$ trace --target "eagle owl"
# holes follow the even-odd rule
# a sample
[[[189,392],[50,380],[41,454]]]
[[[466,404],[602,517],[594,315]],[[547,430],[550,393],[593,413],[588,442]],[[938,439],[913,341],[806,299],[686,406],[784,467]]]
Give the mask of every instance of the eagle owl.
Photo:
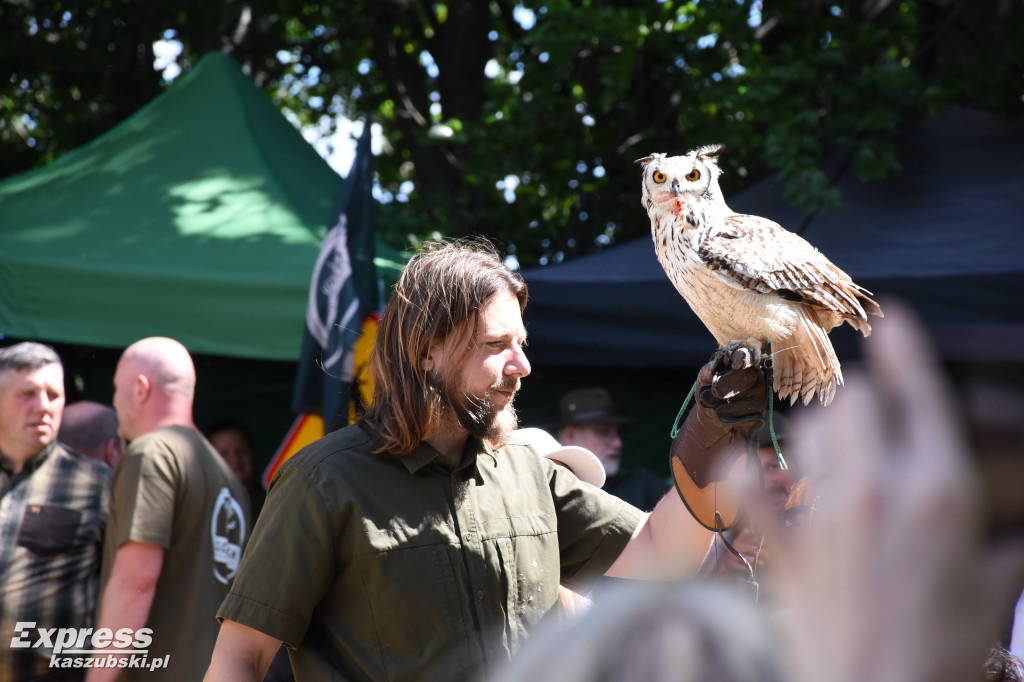
[[[657,257],[677,290],[722,346],[747,345],[767,355],[770,347],[775,389],[781,398],[809,403],[816,393],[824,406],[831,402],[837,386],[843,383],[840,365],[827,333],[845,321],[867,336],[871,332],[868,315],[883,316],[880,308],[859,285],[804,239],[763,217],[735,213],[726,205],[719,186],[717,159],[725,147],[716,145],[699,148],[679,157],[656,153],[636,161],[643,167],[642,203],[650,219]]]

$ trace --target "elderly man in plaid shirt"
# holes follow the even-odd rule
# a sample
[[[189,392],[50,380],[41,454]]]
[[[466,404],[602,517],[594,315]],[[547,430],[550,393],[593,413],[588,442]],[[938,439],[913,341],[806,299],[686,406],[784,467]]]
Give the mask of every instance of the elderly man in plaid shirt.
[[[109,511],[112,469],[61,445],[56,441],[65,400],[63,369],[58,355],[49,347],[29,341],[0,349],[0,682],[36,680],[80,680],[83,670],[66,670],[52,664],[53,645],[61,628],[92,628],[97,598],[102,542]]]

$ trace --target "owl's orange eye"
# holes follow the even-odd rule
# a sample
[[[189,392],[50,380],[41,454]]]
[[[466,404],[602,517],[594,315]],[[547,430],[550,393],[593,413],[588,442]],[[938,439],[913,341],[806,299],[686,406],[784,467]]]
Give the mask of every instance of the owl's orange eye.
[[[660,184],[664,183],[667,179],[665,174],[660,171],[655,171],[652,175],[653,180],[657,183]]]
[[[693,169],[683,177],[687,180],[692,182],[698,180],[701,175],[698,169]]]

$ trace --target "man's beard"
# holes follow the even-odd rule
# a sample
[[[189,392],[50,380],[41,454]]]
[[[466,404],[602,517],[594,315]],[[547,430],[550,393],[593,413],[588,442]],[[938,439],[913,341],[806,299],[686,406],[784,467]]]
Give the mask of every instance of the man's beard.
[[[606,475],[610,477],[618,474],[620,469],[621,461],[621,452],[617,452],[617,457],[599,460],[606,471]]]
[[[505,443],[512,431],[518,428],[518,417],[511,401],[503,408],[497,408],[489,398],[497,390],[518,390],[518,380],[513,378],[500,380],[488,388],[483,395],[472,395],[461,389],[461,400],[454,399],[444,382],[432,374],[428,374],[428,384],[438,393],[445,411],[445,418],[452,419],[472,437],[499,446]]]

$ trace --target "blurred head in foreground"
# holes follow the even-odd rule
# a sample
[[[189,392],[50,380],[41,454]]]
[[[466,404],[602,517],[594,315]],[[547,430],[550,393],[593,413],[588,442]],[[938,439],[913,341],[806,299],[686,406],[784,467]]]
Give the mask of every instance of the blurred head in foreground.
[[[611,586],[585,615],[563,631],[538,629],[508,666],[495,678],[499,682],[774,682],[784,680],[776,655],[777,646],[756,607],[746,598],[725,586],[695,582],[685,583],[629,581]]]

